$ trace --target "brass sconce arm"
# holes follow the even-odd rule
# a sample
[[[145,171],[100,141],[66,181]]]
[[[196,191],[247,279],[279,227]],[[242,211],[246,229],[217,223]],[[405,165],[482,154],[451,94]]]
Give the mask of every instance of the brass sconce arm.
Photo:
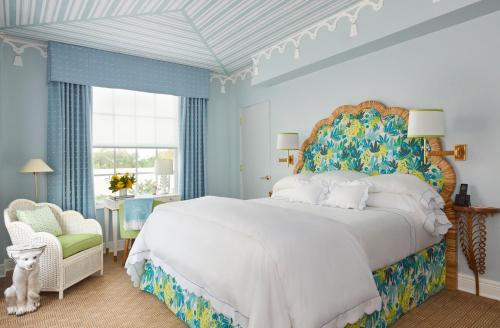
[[[438,157],[453,156],[455,160],[460,161],[465,161],[467,157],[467,149],[466,144],[460,144],[454,145],[454,149],[453,150],[443,151],[431,151],[433,150],[428,151],[427,148],[427,140],[428,139],[424,138],[424,162],[427,163],[428,156],[429,157]]]
[[[289,166],[294,164],[294,158],[293,154],[290,154],[290,150],[287,150],[287,157],[281,158],[278,159],[278,162],[281,163],[287,163],[288,168]]]

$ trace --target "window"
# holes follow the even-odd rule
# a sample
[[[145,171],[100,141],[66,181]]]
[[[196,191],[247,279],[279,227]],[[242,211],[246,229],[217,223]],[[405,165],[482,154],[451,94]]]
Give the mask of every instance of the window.
[[[171,192],[177,192],[177,171],[178,125],[179,98],[175,96],[117,89],[93,87],[93,156],[94,188],[96,200],[101,200],[112,193],[108,188],[111,175],[128,173],[135,174],[137,179],[134,189],[135,194],[153,194],[157,183],[154,168],[155,159],[172,159],[174,164],[174,175],[171,179]]]

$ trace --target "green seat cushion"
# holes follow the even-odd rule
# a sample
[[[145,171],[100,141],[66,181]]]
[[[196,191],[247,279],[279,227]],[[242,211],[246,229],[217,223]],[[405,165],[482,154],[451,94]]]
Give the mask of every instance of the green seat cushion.
[[[28,224],[36,232],[45,232],[50,233],[56,236],[62,235],[62,230],[51,209],[47,206],[43,206],[32,210],[17,210],[16,213],[17,219],[21,222]]]
[[[96,246],[102,244],[102,236],[98,234],[65,234],[57,237],[62,246],[63,254],[63,258],[69,257],[77,253]]]

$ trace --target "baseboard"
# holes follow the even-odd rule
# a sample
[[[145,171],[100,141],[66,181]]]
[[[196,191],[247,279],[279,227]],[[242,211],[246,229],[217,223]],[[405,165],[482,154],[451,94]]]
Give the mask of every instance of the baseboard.
[[[480,296],[497,300],[500,300],[500,282],[479,277]],[[475,294],[475,281],[474,276],[460,273],[458,275],[458,289],[466,292]]]
[[[7,272],[13,270],[15,265],[13,260],[9,258],[5,258],[7,259],[4,259],[2,264],[0,264],[0,278],[1,278],[5,277]]]

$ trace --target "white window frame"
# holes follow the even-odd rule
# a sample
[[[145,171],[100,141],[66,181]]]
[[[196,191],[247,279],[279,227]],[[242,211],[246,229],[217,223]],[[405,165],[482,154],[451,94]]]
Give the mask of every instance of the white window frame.
[[[136,178],[143,174],[153,174],[155,177],[155,181],[158,185],[158,176],[154,174],[154,170],[145,172],[139,172],[138,161],[138,150],[143,149],[155,149],[155,159],[158,159],[158,150],[174,150],[174,159],[177,163],[174,163],[174,172],[173,174],[175,183],[169,187],[174,190],[173,194],[178,194],[179,190],[178,159],[179,154],[178,150],[178,146],[160,146],[136,145],[132,146],[124,145],[113,145],[105,144],[107,145],[92,144],[92,149],[113,149],[113,174],[121,174],[126,173],[117,171],[116,154],[117,149],[135,149],[135,171],[130,173],[135,174]],[[134,116],[136,115],[120,114],[114,114],[114,107],[112,113],[99,113],[99,115],[113,116],[114,117],[118,116],[127,117]],[[93,177],[111,177],[110,173],[102,174],[93,172]],[[100,201],[96,200],[96,208],[102,208]],[[144,115],[140,115],[143,117],[156,118],[156,116]],[[179,122],[179,115],[177,118],[177,122]],[[114,89],[113,87],[108,89]],[[180,108],[178,108],[179,112]]]

